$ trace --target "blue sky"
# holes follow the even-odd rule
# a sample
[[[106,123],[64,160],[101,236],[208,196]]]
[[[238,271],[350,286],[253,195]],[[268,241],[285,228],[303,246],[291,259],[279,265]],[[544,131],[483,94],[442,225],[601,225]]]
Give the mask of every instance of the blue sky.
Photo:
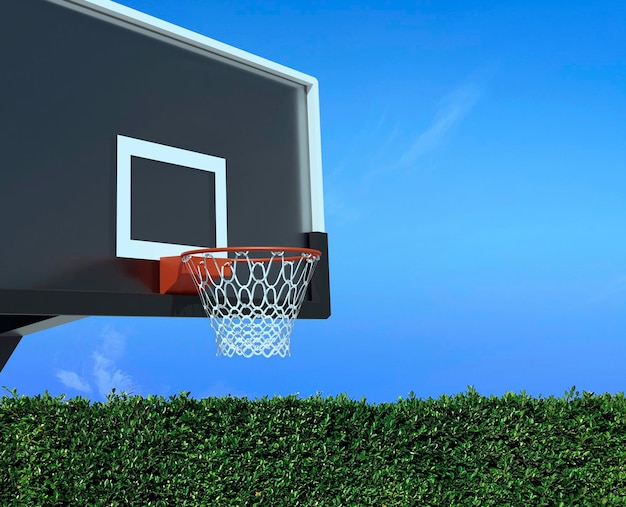
[[[485,396],[510,391],[560,396],[572,386],[599,393],[626,390],[626,4],[620,1],[482,2],[346,2],[202,0],[123,0],[122,4],[317,77],[320,83],[326,224],[330,245],[332,316],[326,321],[297,321],[290,359],[229,359],[215,356],[214,336],[206,319],[91,318],[25,337],[0,375],[0,383],[27,395],[49,392],[102,400],[112,387],[138,394],[171,395],[183,390],[198,398],[209,396],[335,395],[340,393],[374,402],[393,401],[413,390],[419,398],[462,392],[471,384]]]

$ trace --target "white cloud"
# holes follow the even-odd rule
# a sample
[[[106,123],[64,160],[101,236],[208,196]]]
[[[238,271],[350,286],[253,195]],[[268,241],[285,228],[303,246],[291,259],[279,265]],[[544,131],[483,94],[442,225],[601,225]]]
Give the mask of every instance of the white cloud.
[[[95,351],[92,356],[94,363],[93,374],[98,391],[101,396],[106,397],[111,391],[114,387],[117,392],[124,391],[129,393],[133,391],[133,383],[131,377],[115,366],[114,361]]]
[[[60,381],[65,386],[76,390],[81,392],[90,393],[91,391],[91,387],[87,381],[75,372],[68,370],[61,369],[56,371],[56,376]]]
[[[483,85],[475,81],[460,86],[444,99],[431,124],[426,130],[418,134],[398,160],[400,165],[409,165],[414,163],[424,155],[438,147],[443,141],[447,134],[464,119],[473,108],[482,93]]]
[[[104,329],[102,334],[103,342],[100,350],[105,357],[111,360],[115,360],[120,358],[124,355],[126,339],[124,335],[109,327]]]
[[[124,391],[132,394],[134,387],[133,380],[131,376],[118,367],[118,363],[124,356],[126,340],[125,336],[108,326],[101,334],[102,341],[100,346],[92,352],[91,357],[93,362],[91,370],[92,376],[92,382],[102,398],[106,398],[113,388],[118,392]],[[65,386],[81,392],[90,393],[92,389],[91,382],[74,371],[67,369],[59,369],[56,374],[57,379]]]
[[[119,332],[107,326],[102,335],[103,341],[101,347],[92,353],[92,358],[94,362],[93,369],[93,374],[98,391],[102,397],[106,397],[114,387],[117,391],[133,392],[133,382],[131,376],[119,369],[116,364],[124,355],[126,338]]]
[[[407,171],[412,172],[423,157],[439,148],[475,107],[496,70],[495,66],[489,66],[462,82],[442,99],[429,125],[424,129],[418,130],[417,126],[394,124],[389,110],[385,110],[358,138],[356,144],[357,150],[334,171],[330,173],[326,181],[325,204],[327,216],[339,226],[363,220],[368,210],[372,192],[380,190],[380,185],[386,182],[381,178],[388,178],[395,173],[400,173],[404,179]],[[361,160],[360,171],[356,170],[357,159]],[[421,167],[422,170],[427,170],[434,165],[430,162],[428,167]],[[349,175],[346,168],[351,168]]]
[[[362,213],[362,207],[358,206],[352,206],[346,198],[346,196],[339,191],[326,192],[324,204],[325,212],[330,218],[332,216],[337,225],[342,226],[352,222],[358,221],[361,217]]]

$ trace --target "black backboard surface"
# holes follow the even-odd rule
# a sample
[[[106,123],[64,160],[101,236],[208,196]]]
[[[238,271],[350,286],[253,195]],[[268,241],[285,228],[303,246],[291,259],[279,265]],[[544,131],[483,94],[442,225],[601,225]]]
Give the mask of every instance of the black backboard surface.
[[[326,318],[330,315],[327,237],[324,231],[317,81],[313,78],[121,6],[100,0],[3,0],[0,21],[1,100],[0,145],[0,199],[4,210],[0,219],[0,322],[15,322],[15,316],[104,315],[167,316],[205,316],[197,296],[159,295],[159,258],[193,248],[247,245],[277,245],[317,248],[324,251],[300,318]]]

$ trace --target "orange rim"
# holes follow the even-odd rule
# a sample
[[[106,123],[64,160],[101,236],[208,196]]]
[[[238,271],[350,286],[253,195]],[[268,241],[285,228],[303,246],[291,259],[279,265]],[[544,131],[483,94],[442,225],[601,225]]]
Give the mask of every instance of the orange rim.
[[[252,247],[231,247],[209,248],[191,250],[184,252],[180,255],[181,259],[187,256],[193,257],[204,253],[237,252],[249,251],[258,252],[276,252],[274,251],[305,254],[309,254],[320,258],[322,255],[321,251],[315,249],[294,247],[264,247],[254,246]],[[232,262],[278,262],[283,260],[290,261],[300,260],[301,256],[292,256],[288,257],[265,257],[249,259],[224,259]]]

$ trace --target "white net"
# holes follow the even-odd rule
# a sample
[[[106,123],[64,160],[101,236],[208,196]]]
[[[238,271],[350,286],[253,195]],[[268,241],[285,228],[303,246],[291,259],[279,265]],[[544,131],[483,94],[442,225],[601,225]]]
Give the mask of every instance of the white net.
[[[221,249],[222,254],[227,250],[231,252],[231,258],[221,258],[219,248],[211,252],[191,253],[182,257],[197,287],[204,308],[216,334],[217,355],[250,357],[260,355],[267,357],[277,355],[283,357],[290,356],[290,335],[304,299],[316,265],[320,257],[319,252],[307,249],[289,250],[245,250]]]

